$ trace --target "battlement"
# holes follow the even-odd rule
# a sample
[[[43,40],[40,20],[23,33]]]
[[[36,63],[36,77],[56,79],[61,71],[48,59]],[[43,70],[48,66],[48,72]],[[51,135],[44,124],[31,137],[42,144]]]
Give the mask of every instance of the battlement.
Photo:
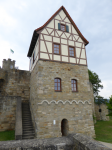
[[[2,69],[7,70],[16,68],[15,67],[15,60],[12,61],[11,59],[5,60],[7,59],[3,59],[2,65]]]

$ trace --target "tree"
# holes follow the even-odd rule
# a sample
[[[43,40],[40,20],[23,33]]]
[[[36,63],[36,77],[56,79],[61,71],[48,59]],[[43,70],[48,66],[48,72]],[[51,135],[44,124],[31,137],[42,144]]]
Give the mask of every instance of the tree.
[[[112,94],[108,103],[105,104],[109,107],[106,108],[109,110],[109,114],[106,116],[112,116]]]
[[[109,101],[106,99],[103,98],[105,97],[99,96],[98,95],[94,101],[96,104],[101,105],[102,103],[105,104]]]
[[[89,80],[92,84],[93,88],[94,98],[97,98],[98,96],[99,88],[103,89],[103,85],[101,84],[101,80],[100,80],[98,75],[94,72],[92,72],[92,71],[88,69],[89,79]],[[101,96],[100,95],[100,97],[101,97]]]

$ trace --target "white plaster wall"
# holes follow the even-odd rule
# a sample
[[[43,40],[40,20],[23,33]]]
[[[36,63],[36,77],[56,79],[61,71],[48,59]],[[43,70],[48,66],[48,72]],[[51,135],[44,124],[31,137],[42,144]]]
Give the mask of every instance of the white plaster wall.
[[[69,39],[69,46],[74,46],[74,41],[70,41]]]
[[[41,33],[45,34],[49,34],[48,33],[45,28]]]
[[[48,50],[49,53],[52,53],[52,42],[46,42],[46,43]]]
[[[78,36],[78,34],[74,27],[73,26],[72,24],[72,32],[73,34],[77,34]]]
[[[60,56],[58,55],[54,55],[54,60],[56,60],[60,61]]]
[[[58,29],[58,25],[59,21],[57,20],[55,20],[55,29]]]
[[[47,27],[54,28],[54,18],[47,26]]]
[[[70,62],[72,63],[76,63],[76,58],[71,58],[70,56]]]
[[[62,56],[62,61],[68,62],[68,57],[66,57]]]
[[[53,42],[61,43],[60,42],[60,38],[53,37]]]
[[[49,59],[48,54],[44,53],[40,53],[40,58]]]
[[[68,57],[68,46],[66,45],[62,45],[61,43],[61,54],[63,55],[67,55]]]
[[[52,41],[52,37],[50,36],[44,35],[44,39],[48,41]]]
[[[67,44],[67,40],[63,39],[61,39],[61,43],[66,44]]]
[[[82,45],[82,43],[75,42],[76,47],[81,47]]]
[[[86,50],[82,49],[81,55],[82,56],[80,57],[85,59],[85,51]]]
[[[64,12],[63,11],[62,9],[60,12],[61,13],[59,13],[62,19],[63,20],[66,16]]]
[[[76,56],[79,57],[80,55],[81,48],[76,48]]]
[[[82,64],[86,65],[86,60],[80,59],[80,64]]]
[[[48,53],[47,52],[44,41],[40,41],[40,51],[44,52]]]
[[[54,18],[60,20],[61,20],[60,16],[58,15]]]

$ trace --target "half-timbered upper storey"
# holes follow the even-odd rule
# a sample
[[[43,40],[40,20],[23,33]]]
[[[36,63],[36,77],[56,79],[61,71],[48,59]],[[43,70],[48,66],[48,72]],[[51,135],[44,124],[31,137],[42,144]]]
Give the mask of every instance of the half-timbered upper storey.
[[[89,43],[84,37],[79,30],[73,21],[64,7],[62,6],[43,26],[39,28],[34,31],[28,54],[27,56],[30,57],[30,70],[32,71],[36,63],[39,59],[44,60],[55,61],[60,62],[71,63],[81,65],[87,65],[87,61],[86,54],[85,45],[87,45]]]

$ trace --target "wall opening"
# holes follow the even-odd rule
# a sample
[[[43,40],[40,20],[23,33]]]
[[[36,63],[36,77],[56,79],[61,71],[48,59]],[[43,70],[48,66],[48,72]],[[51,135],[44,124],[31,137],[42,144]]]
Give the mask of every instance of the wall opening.
[[[68,120],[67,119],[63,119],[61,122],[61,128],[62,136],[67,136],[69,131]]]

